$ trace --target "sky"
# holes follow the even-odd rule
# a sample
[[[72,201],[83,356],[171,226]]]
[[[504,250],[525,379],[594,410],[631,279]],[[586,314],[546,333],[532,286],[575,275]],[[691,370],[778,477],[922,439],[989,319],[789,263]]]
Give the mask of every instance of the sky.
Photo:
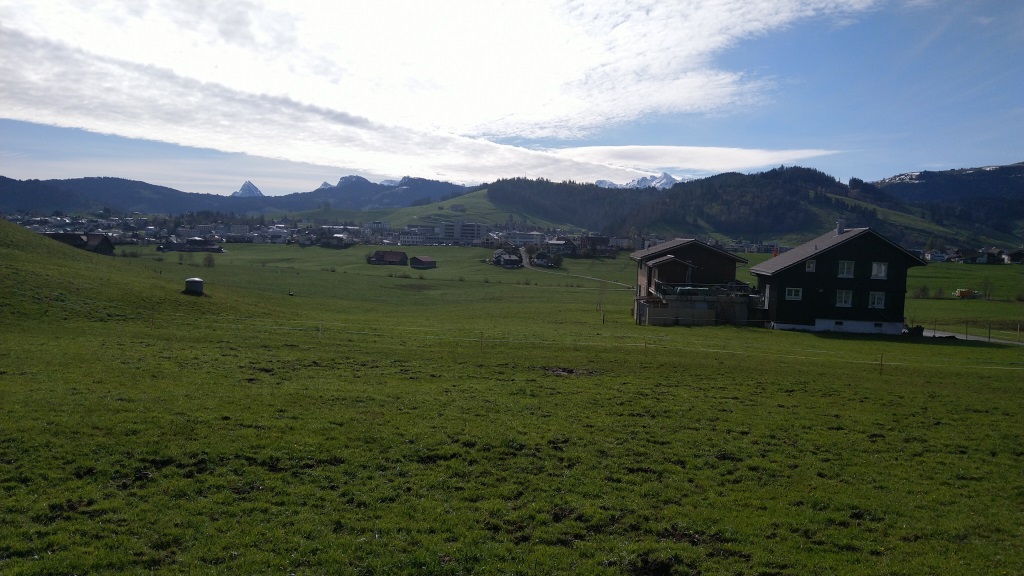
[[[681,179],[796,165],[818,169],[845,182],[852,177],[872,181],[905,172],[1000,165],[1024,161],[1024,1],[999,0],[405,0],[333,3],[299,0],[0,0],[0,175],[21,180],[107,176],[135,179],[190,192],[231,194],[249,179],[268,195],[308,191],[351,174],[377,181],[412,176],[474,185],[510,177],[621,183],[663,171]]]

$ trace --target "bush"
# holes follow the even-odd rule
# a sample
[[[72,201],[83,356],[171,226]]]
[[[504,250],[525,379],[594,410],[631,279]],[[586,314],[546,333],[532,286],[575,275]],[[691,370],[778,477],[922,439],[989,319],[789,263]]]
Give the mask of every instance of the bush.
[[[925,299],[929,298],[930,294],[929,288],[926,286],[921,286],[912,290],[912,298],[919,299]]]

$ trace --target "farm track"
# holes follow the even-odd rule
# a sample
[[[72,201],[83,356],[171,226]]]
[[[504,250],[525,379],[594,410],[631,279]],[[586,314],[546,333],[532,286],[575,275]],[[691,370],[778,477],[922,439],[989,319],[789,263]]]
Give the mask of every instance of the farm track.
[[[986,336],[958,333],[943,331],[937,331],[930,329],[925,329],[923,335],[926,338],[949,338],[962,339],[972,341],[988,342],[1002,344],[1024,346],[1024,342],[992,338]]]

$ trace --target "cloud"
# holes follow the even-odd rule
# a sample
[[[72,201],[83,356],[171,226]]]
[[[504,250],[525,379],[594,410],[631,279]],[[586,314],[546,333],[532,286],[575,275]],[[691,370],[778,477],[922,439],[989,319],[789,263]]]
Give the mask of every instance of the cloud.
[[[847,18],[874,6],[874,0],[726,0],[704,3],[523,0],[511,3],[447,0],[426,3],[399,0],[331,5],[303,1],[109,0],[89,4],[56,0],[49,2],[6,2],[0,9],[1,114],[14,119],[316,164],[382,174],[412,174],[470,182],[510,175],[543,176],[554,179],[627,181],[643,166],[690,168],[667,160],[722,162],[726,155],[719,148],[702,155],[688,147],[671,154],[654,148],[591,149],[565,146],[554,152],[497,144],[492,140],[574,139],[651,116],[729,111],[760,102],[772,85],[767,80],[714,67],[714,57],[747,38],[763,35],[811,17]],[[780,151],[776,154],[791,159],[809,151]],[[767,151],[750,151],[746,157],[764,156]]]
[[[789,164],[823,156],[838,154],[835,150],[814,149],[772,150],[717,147],[670,146],[590,146],[552,150],[555,154],[580,160],[611,165],[618,165],[645,172],[680,170],[723,172],[745,170]]]

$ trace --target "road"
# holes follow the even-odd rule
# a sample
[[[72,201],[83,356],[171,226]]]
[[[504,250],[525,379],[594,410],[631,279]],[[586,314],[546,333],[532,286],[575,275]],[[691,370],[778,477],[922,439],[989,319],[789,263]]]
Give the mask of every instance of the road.
[[[937,331],[930,329],[925,329],[922,335],[926,338],[954,338],[964,340],[987,342],[1013,345],[1024,346],[1024,342],[990,338],[986,334],[982,334],[979,328],[979,334],[974,334],[968,333],[965,339],[964,333],[956,333],[941,331]]]

